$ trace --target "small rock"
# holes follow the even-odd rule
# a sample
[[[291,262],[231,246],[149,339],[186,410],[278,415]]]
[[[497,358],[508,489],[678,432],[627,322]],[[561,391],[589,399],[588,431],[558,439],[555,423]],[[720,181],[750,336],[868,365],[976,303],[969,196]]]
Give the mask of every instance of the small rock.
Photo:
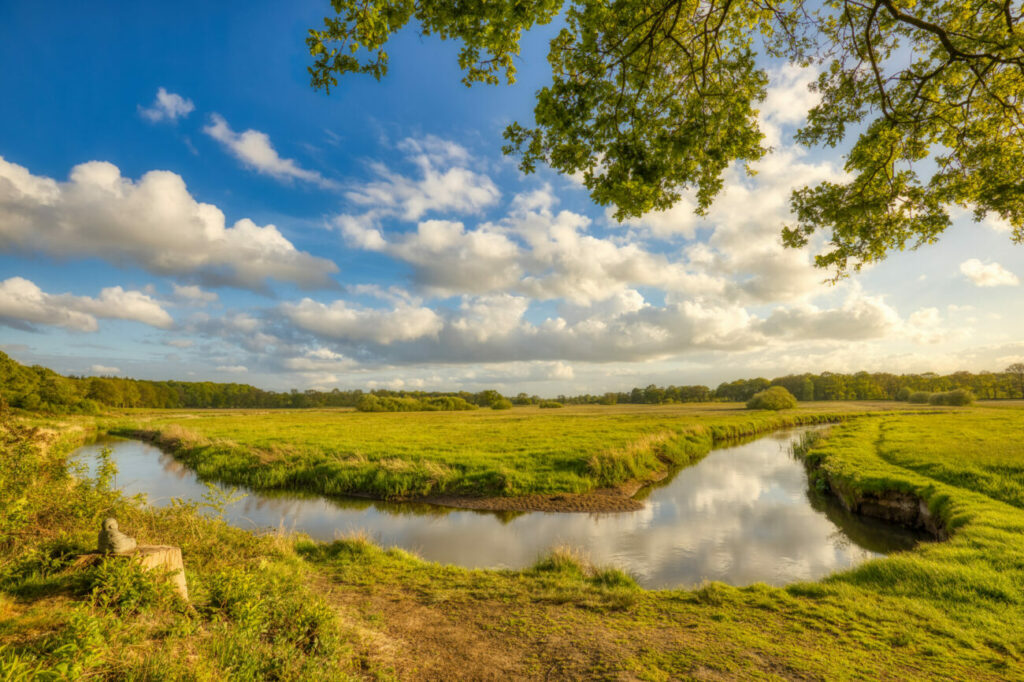
[[[118,527],[118,523],[115,518],[111,517],[104,520],[98,536],[98,551],[102,553],[126,554],[135,550],[137,546],[136,540],[120,531]]]

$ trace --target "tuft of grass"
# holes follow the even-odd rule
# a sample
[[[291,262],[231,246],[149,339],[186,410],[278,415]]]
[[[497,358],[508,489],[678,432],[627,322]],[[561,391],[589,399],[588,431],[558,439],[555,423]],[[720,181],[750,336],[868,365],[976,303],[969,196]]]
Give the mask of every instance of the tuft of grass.
[[[549,555],[538,560],[531,569],[536,573],[560,573],[582,578],[592,574],[593,570],[589,558],[580,548],[568,546],[559,546],[552,550]]]

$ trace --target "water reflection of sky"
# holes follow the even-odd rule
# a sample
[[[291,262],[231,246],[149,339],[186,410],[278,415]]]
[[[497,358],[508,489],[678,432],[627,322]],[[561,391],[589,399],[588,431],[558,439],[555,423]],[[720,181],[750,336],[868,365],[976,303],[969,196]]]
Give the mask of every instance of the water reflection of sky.
[[[630,572],[646,587],[692,586],[709,579],[740,585],[761,582],[777,585],[820,577],[888,551],[910,547],[916,538],[889,526],[852,517],[834,504],[808,493],[806,472],[788,452],[795,432],[786,432],[716,451],[697,464],[684,469],[649,493],[642,511],[613,514],[574,514],[530,513],[512,517],[418,505],[401,505],[369,501],[252,493],[227,509],[225,516],[231,523],[247,529],[294,529],[326,541],[354,531],[364,531],[384,546],[397,546],[416,552],[426,559],[469,567],[524,567],[555,546],[568,545],[584,549],[594,563],[615,565]],[[173,498],[201,500],[208,490],[182,463],[146,443],[119,440],[110,442],[119,471],[116,483],[126,494],[144,493],[151,504],[166,505]],[[82,462],[92,462],[102,443],[81,448]]]

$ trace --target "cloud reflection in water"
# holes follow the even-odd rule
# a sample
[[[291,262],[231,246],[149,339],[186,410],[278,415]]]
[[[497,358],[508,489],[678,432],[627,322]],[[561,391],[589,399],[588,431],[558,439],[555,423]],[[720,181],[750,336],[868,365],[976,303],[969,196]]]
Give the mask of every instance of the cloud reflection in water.
[[[735,446],[717,450],[695,465],[681,470],[648,494],[644,510],[614,514],[530,513],[512,516],[411,504],[396,504],[357,499],[328,499],[312,496],[250,492],[246,498],[228,508],[225,518],[242,528],[294,528],[326,542],[351,531],[364,531],[384,546],[396,546],[416,552],[425,559],[469,567],[525,567],[556,545],[582,547],[595,564],[611,564],[634,574],[643,586],[658,588],[696,585],[707,579],[741,585],[762,582],[779,585],[800,580],[815,579],[886,552],[911,547],[917,538],[885,524],[852,517],[831,502],[809,493],[805,470],[788,452],[797,431],[787,431]],[[206,488],[186,466],[150,445],[138,441],[118,440],[109,442],[119,471],[117,483],[128,494],[145,493],[152,504],[167,505],[171,498],[202,500]],[[91,461],[102,444],[82,447],[83,461]]]

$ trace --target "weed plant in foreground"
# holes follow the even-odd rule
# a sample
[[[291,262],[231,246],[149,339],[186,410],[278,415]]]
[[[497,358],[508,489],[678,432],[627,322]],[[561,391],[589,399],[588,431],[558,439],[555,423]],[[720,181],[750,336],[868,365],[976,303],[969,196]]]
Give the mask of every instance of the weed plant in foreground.
[[[156,509],[125,498],[110,487],[115,470],[108,464],[93,481],[68,467],[67,453],[85,437],[81,430],[29,428],[0,411],[0,680],[66,680],[100,677],[115,679],[339,679],[358,666],[336,615],[309,587],[310,568],[293,552],[291,539],[253,535],[198,514],[194,503]],[[180,545],[194,606],[186,605],[160,576],[123,560],[105,560],[90,568],[74,569],[77,556],[94,551],[100,519],[113,515],[143,543]]]

